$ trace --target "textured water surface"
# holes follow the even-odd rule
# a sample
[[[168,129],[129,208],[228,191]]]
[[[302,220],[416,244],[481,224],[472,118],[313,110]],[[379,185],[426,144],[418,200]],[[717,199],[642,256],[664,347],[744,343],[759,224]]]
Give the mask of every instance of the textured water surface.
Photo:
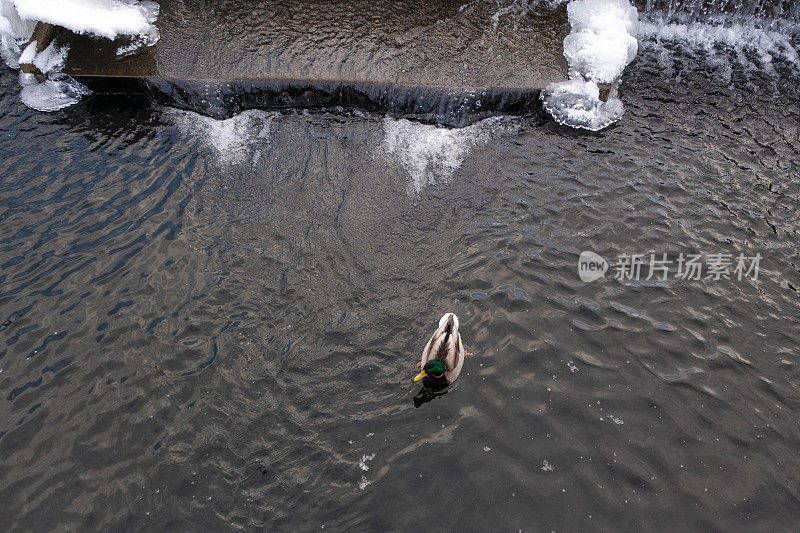
[[[743,68],[735,57],[715,71],[700,55],[650,43],[626,74],[622,96],[628,112],[620,123],[597,135],[572,131],[544,119],[499,117],[457,131],[351,111],[307,114],[251,111],[223,122],[133,99],[94,97],[50,116],[26,109],[16,98],[16,78],[7,70],[0,75],[0,496],[2,529],[205,530],[264,527],[272,531],[460,528],[505,531],[689,527],[727,530],[793,528],[800,516],[798,397],[798,210],[800,206],[797,71],[776,60],[772,70]],[[622,253],[762,253],[758,280],[580,282],[576,262],[583,249],[611,259]],[[444,310],[458,313],[469,358],[455,387],[431,402],[415,407],[414,363]]]

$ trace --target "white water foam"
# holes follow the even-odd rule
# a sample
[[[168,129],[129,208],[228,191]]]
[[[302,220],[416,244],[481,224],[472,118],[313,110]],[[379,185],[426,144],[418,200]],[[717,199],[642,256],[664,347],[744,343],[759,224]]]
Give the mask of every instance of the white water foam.
[[[278,113],[255,110],[245,111],[228,119],[220,120],[205,116],[189,111],[171,109],[167,111],[174,118],[175,122],[182,131],[198,136],[211,148],[217,153],[221,162],[227,164],[239,164],[249,161],[254,167],[258,162],[261,156],[261,149],[268,143],[273,122]]]
[[[510,3],[497,2],[497,10],[490,18],[493,30],[497,30],[501,20],[506,17],[512,18],[513,23],[513,28],[516,30],[519,24],[523,22],[523,18],[531,11],[546,10],[551,10],[567,2],[569,0],[511,0]],[[460,10],[464,10],[469,4],[462,5]]]
[[[359,462],[359,467],[362,472],[361,477],[359,481],[358,486],[360,490],[364,490],[371,482],[366,478],[365,472],[369,470],[369,466],[365,463],[372,460],[377,456],[373,453],[369,455],[364,454]]]
[[[409,194],[419,194],[425,186],[448,182],[464,160],[473,146],[486,143],[498,134],[518,129],[518,125],[502,117],[489,118],[467,127],[452,129],[414,122],[404,119],[395,119],[387,117],[384,121],[384,139],[381,147],[385,154],[404,168],[411,178],[408,190]]]
[[[572,0],[567,7],[572,32],[564,39],[564,53],[569,66],[569,81],[550,84],[542,92],[541,97],[545,108],[557,122],[574,127],[596,131],[604,128],[621,118],[625,108],[617,96],[617,90],[625,67],[635,58],[638,48],[638,12],[627,0]],[[605,101],[601,100],[599,83],[609,86],[609,96]]]

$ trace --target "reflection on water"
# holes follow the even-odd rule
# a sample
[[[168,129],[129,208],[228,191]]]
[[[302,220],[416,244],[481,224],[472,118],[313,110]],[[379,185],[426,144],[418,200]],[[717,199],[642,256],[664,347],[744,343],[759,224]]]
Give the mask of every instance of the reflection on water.
[[[443,152],[460,145],[456,165],[412,163],[414,135],[398,136],[395,152],[385,148],[394,126],[383,117],[352,113],[251,113],[222,124],[160,108],[141,100],[95,97],[51,116],[30,111],[15,99],[15,77],[1,74],[0,281],[0,495],[5,503],[0,522],[18,529],[153,529],[406,530],[435,521],[448,528],[507,530],[659,527],[664,510],[683,510],[673,521],[683,527],[734,529],[747,522],[755,528],[792,527],[797,518],[798,374],[798,108],[796,75],[781,69],[724,82],[700,69],[683,71],[680,85],[665,76],[655,53],[632,64],[623,87],[627,114],[619,124],[600,134],[577,133],[550,122],[519,118],[480,124],[479,142],[441,141]],[[763,254],[759,280],[682,282],[659,285],[605,279],[583,284],[577,276],[577,256],[586,249],[608,258],[632,251]],[[422,340],[445,309],[459,314],[464,342],[476,355],[467,359],[457,387],[419,410],[413,372]],[[406,194],[418,171],[426,174],[418,193]],[[432,132],[448,139],[472,134]]]
[[[419,391],[413,398],[413,403],[415,408],[419,408],[426,403],[430,402],[439,397],[447,394],[448,390],[433,390],[427,387],[423,386]]]

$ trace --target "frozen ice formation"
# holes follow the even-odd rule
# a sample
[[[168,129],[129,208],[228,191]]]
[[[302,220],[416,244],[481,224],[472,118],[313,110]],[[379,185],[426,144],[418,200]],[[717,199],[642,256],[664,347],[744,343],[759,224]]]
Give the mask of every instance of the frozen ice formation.
[[[572,0],[567,7],[572,32],[564,39],[564,52],[569,68],[569,81],[549,84],[542,92],[541,96],[545,109],[560,123],[574,127],[597,131],[606,127],[621,118],[624,112],[623,104],[616,94],[625,67],[635,58],[638,48],[638,11],[626,0]],[[601,84],[608,92],[607,98],[601,98]]]
[[[33,74],[21,72],[19,80],[22,87],[20,98],[28,107],[41,111],[54,111],[74,104],[83,96],[90,94],[89,90],[78,82],[61,72],[67,52],[66,48],[57,48],[52,43],[39,53],[36,52],[37,42],[33,41],[25,49],[20,57],[20,62],[36,66],[42,73],[47,75],[47,79],[39,84]]]
[[[42,111],[54,111],[74,104],[90,92],[86,87],[68,76],[62,76],[55,78],[50,78],[39,84],[32,74],[21,73],[20,78],[21,89],[20,97],[23,103],[30,108]]]
[[[9,0],[0,0],[0,53],[10,68],[18,68],[18,60],[23,47],[29,40],[35,25],[35,21],[22,20],[17,12],[13,3]]]
[[[608,101],[600,100],[600,89],[596,82],[577,79],[548,85],[542,93],[543,105],[551,115],[561,124],[593,131],[598,131],[619,120],[624,115],[624,108],[620,99],[615,96],[609,96]]]
[[[37,22],[44,22],[67,28],[77,33],[88,33],[112,39],[122,36],[130,37],[131,42],[120,47],[118,55],[127,55],[140,47],[154,44],[160,38],[154,23],[158,15],[159,7],[155,2],[128,0],[0,0],[0,52],[10,68],[19,68],[20,63],[34,65],[48,78],[40,84],[32,74],[20,73],[21,99],[28,106],[41,111],[50,111],[63,108],[76,102],[89,91],[79,83],[61,73],[67,52],[66,48],[55,49],[52,45],[38,53],[34,42],[22,50],[30,39]]]

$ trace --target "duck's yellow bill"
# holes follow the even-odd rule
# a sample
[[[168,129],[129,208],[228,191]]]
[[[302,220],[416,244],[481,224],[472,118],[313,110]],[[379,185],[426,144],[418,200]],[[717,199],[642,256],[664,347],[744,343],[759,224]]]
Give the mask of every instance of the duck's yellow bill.
[[[415,382],[420,380],[427,376],[427,374],[425,371],[421,371],[414,379]]]

